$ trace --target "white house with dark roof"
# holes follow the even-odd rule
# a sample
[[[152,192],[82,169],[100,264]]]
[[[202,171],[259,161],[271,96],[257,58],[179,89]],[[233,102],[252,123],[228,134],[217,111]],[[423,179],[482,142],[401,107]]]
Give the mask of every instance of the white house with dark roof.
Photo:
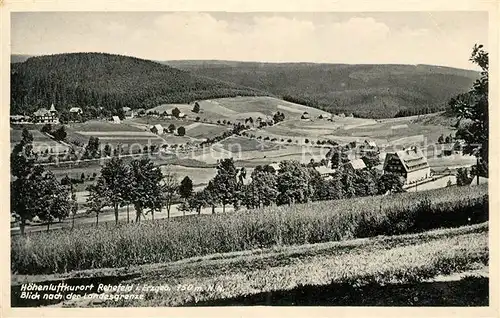
[[[158,135],[159,135],[163,134],[164,130],[163,126],[160,124],[155,124],[157,125],[153,125],[150,129],[150,131]]]
[[[335,173],[336,170],[325,166],[318,166],[314,168],[316,169],[314,170],[318,171],[321,175],[321,176],[325,177],[330,176]]]
[[[410,184],[429,178],[431,175],[430,167],[426,158],[422,151],[416,147],[411,147],[411,148],[393,153],[387,153],[385,159],[383,169],[385,173],[392,173],[401,176],[405,178],[405,184]]]
[[[69,113],[77,115],[75,114],[82,114],[83,112],[83,110],[79,107],[72,107],[71,109],[70,107]]]
[[[366,165],[362,159],[355,159],[348,162],[344,165],[344,168],[353,171],[361,170],[367,168]]]

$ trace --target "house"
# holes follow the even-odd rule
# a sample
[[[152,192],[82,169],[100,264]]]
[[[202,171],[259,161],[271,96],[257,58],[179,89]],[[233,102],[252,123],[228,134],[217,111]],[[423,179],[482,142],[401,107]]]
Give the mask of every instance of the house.
[[[12,124],[16,124],[27,123],[31,122],[31,118],[30,116],[20,115],[11,115],[10,118],[10,123]]]
[[[336,170],[322,165],[320,166],[315,167],[315,170],[319,172],[322,177],[326,177],[330,176],[335,173]]]
[[[70,107],[69,113],[72,115],[79,115],[83,114],[83,110],[79,107],[72,107],[71,109]]]
[[[474,186],[484,184],[488,184],[488,178],[483,177],[479,176],[475,176],[472,180],[470,184],[470,186]]]
[[[185,113],[181,112],[180,111],[178,118],[186,118],[187,116]]]
[[[121,122],[120,118],[117,116],[112,116],[112,122],[115,124],[120,124]]]
[[[125,112],[125,118],[128,119],[134,118],[134,112],[131,110],[129,110]]]
[[[280,164],[275,162],[268,165],[271,166],[277,173],[280,169]]]
[[[310,119],[310,114],[309,116],[308,112],[304,112],[301,117],[301,119]]]
[[[344,165],[344,168],[348,170],[354,171],[361,170],[366,168],[366,166],[363,160],[361,159],[356,159],[350,161]]]
[[[365,148],[372,149],[378,149],[377,145],[374,141],[366,140],[365,139],[364,144]]]
[[[164,129],[161,124],[157,124],[153,126],[150,129],[150,131],[158,135],[159,135],[163,134],[164,130]]]
[[[52,104],[50,109],[48,110],[45,108],[41,108],[34,112],[33,116],[35,120],[35,122],[47,124],[47,123],[54,124],[58,124],[59,122],[57,111],[54,106],[54,104]]]
[[[384,173],[392,173],[401,176],[405,178],[405,184],[411,184],[421,180],[428,179],[431,175],[430,168],[427,159],[424,155],[421,150],[414,146],[408,149],[391,153],[387,153],[385,159],[383,167]]]
[[[129,107],[122,107],[123,112],[126,112],[131,110],[131,108]]]

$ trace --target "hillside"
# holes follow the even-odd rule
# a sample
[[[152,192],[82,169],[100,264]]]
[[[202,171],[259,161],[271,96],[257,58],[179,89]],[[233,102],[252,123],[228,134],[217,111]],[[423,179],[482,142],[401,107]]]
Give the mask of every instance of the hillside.
[[[220,61],[164,61],[165,64],[197,74],[267,91],[290,101],[322,109],[331,112],[352,112],[361,117],[381,118],[426,113],[444,109],[448,101],[452,96],[469,90],[474,80],[479,76],[477,72],[438,66],[422,65],[360,65],[297,63],[267,63]]]
[[[164,103],[185,103],[200,99],[246,95],[266,95],[267,93],[238,85],[200,76],[151,61],[130,57],[116,55],[96,53],[72,53],[28,58],[25,62],[11,64],[11,113],[31,112],[40,107],[47,107],[53,102],[59,109],[67,109],[74,105],[85,107],[89,106],[102,107],[109,110],[126,106],[133,108],[148,108]]]

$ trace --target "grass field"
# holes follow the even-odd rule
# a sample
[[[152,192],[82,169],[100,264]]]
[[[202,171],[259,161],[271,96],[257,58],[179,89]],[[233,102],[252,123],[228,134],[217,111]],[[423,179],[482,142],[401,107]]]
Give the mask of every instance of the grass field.
[[[401,286],[401,284],[420,284],[438,275],[447,275],[485,267],[488,263],[488,228],[486,224],[455,229],[433,231],[418,235],[406,235],[370,240],[356,240],[339,243],[325,243],[297,246],[275,250],[261,250],[252,255],[220,255],[219,258],[168,265],[129,281],[134,284],[159,286],[166,283],[173,287],[171,292],[146,292],[144,301],[124,301],[119,306],[145,306],[234,305],[311,304],[336,305],[367,305],[378,297],[353,297],[354,289],[359,291],[364,287]],[[394,305],[394,302],[404,302],[404,305],[420,305],[446,302],[461,306],[475,302],[473,299],[466,299],[459,293],[448,295],[431,295],[424,293],[409,295],[394,294],[378,298],[378,305]],[[176,290],[174,286],[192,286],[201,286],[203,290]],[[317,290],[315,295],[301,295],[300,291],[314,286]],[[109,301],[98,306],[116,306],[116,302]],[[326,292],[330,295],[335,288],[336,297],[320,296]],[[487,292],[486,297],[480,300],[483,305],[487,305]]]
[[[223,98],[198,101],[201,110],[197,114],[191,112],[193,105],[181,104],[167,104],[158,106],[151,109],[161,112],[166,111],[170,112],[175,107],[186,114],[191,118],[199,117],[213,122],[224,119],[234,121],[241,121],[249,117],[253,117],[254,121],[257,117],[265,118],[272,115],[278,111],[283,112],[286,118],[300,118],[303,112],[307,112],[312,116],[317,117],[321,114],[325,116],[329,114],[321,110],[297,104],[284,101],[276,98],[263,96],[255,96],[249,97],[244,96],[240,97]]]
[[[125,123],[115,124],[111,122],[103,121],[92,120],[84,123],[69,124],[68,126],[76,131],[83,132],[113,132],[117,131],[134,132],[139,132],[144,131],[138,128]]]
[[[352,305],[447,306],[488,305],[488,278],[467,278],[467,273],[478,275],[488,275],[489,250],[488,245],[488,223],[456,228],[432,230],[422,233],[360,239],[259,249],[195,257],[175,262],[79,271],[69,273],[31,276],[13,275],[11,288],[14,301],[19,293],[20,284],[32,282],[49,282],[56,283],[63,280],[70,285],[77,285],[101,282],[126,285],[162,287],[167,289],[144,292],[144,299],[136,301],[126,300],[90,300],[80,299],[57,304],[62,307],[143,306],[286,305]],[[121,293],[105,292],[109,297],[118,297]]]
[[[74,231],[61,231],[31,235],[26,238],[17,237],[12,239],[11,250],[11,266],[13,273],[23,274],[64,272],[94,268],[116,267],[173,261],[196,256],[275,246],[315,243],[381,235],[394,235],[421,231],[439,227],[449,227],[482,222],[488,219],[487,186],[476,187],[458,187],[439,189],[432,192],[408,193],[382,197],[369,197],[347,200],[315,202],[301,205],[275,207],[259,210],[252,210],[190,218],[185,220],[172,220],[152,222],[138,226],[129,225],[110,229],[78,229]]]

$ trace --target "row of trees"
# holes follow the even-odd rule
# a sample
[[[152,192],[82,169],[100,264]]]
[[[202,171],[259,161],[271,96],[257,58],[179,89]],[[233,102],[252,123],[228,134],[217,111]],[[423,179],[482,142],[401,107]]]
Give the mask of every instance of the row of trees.
[[[341,168],[328,179],[320,175],[318,171],[311,166],[302,164],[296,161],[282,161],[278,172],[271,165],[257,166],[251,174],[251,182],[245,184],[246,172],[243,168],[239,170],[235,167],[233,159],[224,159],[218,162],[216,175],[203,190],[196,192],[188,198],[181,208],[187,210],[193,210],[200,213],[202,207],[212,207],[213,212],[216,205],[222,205],[224,211],[227,205],[233,205],[237,209],[244,206],[251,209],[276,204],[278,205],[300,203],[319,200],[331,200],[381,194],[389,192],[402,192],[403,181],[400,177],[390,174],[382,174],[376,169],[353,171]]]

